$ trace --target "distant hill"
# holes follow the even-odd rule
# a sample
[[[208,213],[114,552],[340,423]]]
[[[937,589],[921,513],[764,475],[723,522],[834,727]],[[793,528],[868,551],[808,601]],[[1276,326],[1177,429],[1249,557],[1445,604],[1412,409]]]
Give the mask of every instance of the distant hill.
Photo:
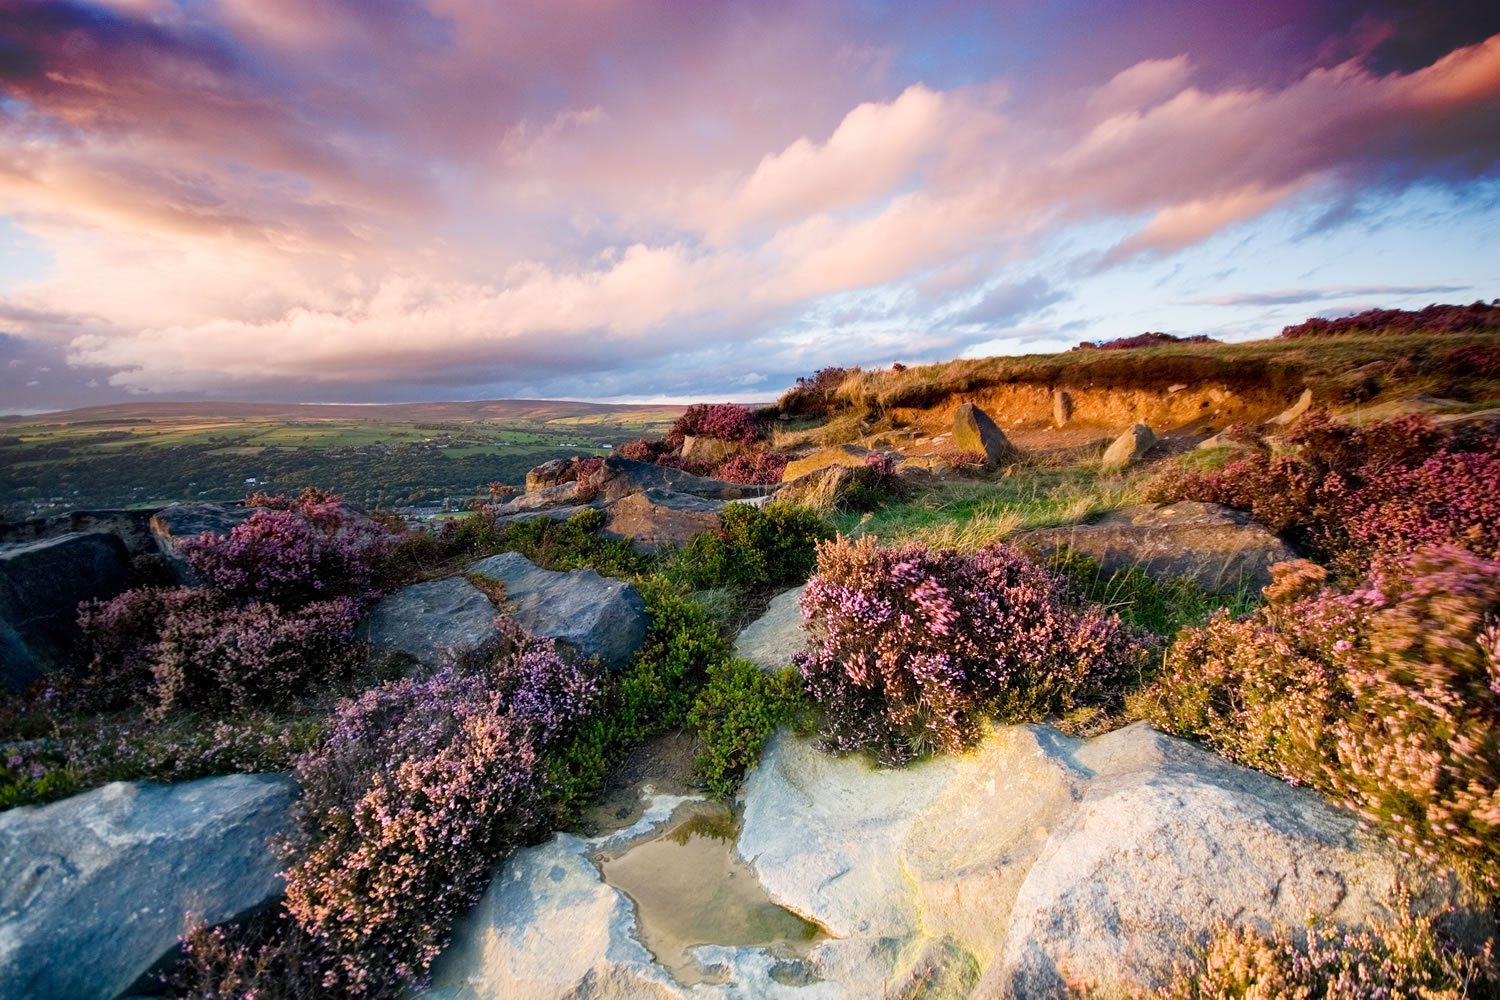
[[[686,407],[670,404],[613,404],[552,400],[484,400],[480,401],[382,404],[318,404],[219,402],[127,402],[41,414],[0,417],[5,422],[32,425],[85,424],[98,425],[167,420],[209,420],[236,419],[264,422],[323,420],[376,422],[513,421],[541,422],[564,421],[570,422],[635,424],[669,422]]]

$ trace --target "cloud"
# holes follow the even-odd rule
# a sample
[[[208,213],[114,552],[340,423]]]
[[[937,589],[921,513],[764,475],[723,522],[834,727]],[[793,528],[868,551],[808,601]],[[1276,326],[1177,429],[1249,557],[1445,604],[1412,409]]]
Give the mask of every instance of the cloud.
[[[1401,297],[1420,295],[1452,295],[1473,291],[1469,286],[1443,285],[1404,286],[1400,285],[1370,285],[1366,286],[1345,286],[1311,289],[1291,289],[1210,296],[1192,300],[1193,304],[1225,306],[1270,306],[1314,303],[1353,296]]]
[[[644,395],[763,376],[766,384],[841,358],[910,359],[965,349],[1069,299],[1069,281],[1170,256],[1291,203],[1353,205],[1363,193],[1495,178],[1500,160],[1500,40],[1429,27],[1398,52],[1401,12],[1367,22],[1278,2],[1209,19],[1193,6],[1154,0],[1132,14],[1112,9],[1034,64],[982,54],[956,69],[933,54],[964,51],[941,31],[973,28],[967,17],[920,19],[847,6],[600,1],[581,19],[538,0],[390,2],[0,2],[0,210],[47,250],[53,269],[0,295],[0,323],[118,391],[348,397],[491,386]],[[1352,294],[1424,294],[1370,286],[1292,300],[1303,291],[1251,293],[1233,304],[1271,306]],[[1062,253],[1069,234],[1107,230],[1111,238]],[[919,52],[944,73],[912,76]]]

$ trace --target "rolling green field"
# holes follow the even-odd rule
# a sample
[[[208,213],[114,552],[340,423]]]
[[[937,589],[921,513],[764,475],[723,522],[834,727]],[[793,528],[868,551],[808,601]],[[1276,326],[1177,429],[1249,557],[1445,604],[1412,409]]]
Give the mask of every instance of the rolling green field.
[[[386,406],[235,404],[132,404],[0,420],[0,513],[13,520],[67,509],[142,506],[187,499],[233,500],[256,490],[291,492],[310,485],[334,489],[362,506],[387,508],[461,502],[495,481],[519,486],[528,468],[556,456],[603,453],[629,439],[662,434],[683,408],[674,406],[618,406],[560,401],[490,401],[475,403],[401,404]]]

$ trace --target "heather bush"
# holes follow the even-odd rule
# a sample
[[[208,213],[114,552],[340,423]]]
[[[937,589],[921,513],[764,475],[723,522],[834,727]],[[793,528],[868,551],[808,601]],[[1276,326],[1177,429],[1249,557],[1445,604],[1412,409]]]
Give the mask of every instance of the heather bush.
[[[1492,996],[1500,989],[1500,976],[1490,944],[1477,954],[1467,954],[1447,938],[1432,917],[1412,915],[1404,905],[1396,917],[1362,929],[1350,929],[1310,922],[1305,934],[1278,932],[1267,937],[1248,927],[1217,922],[1194,963],[1178,969],[1172,981],[1154,995],[1161,1000],[1238,1000],[1244,998],[1303,1000],[1380,1000],[1384,998],[1422,997],[1426,1000],[1464,1000],[1469,997]]]
[[[1358,572],[1373,558],[1400,556],[1423,544],[1454,543],[1486,556],[1500,554],[1500,437],[1490,428],[1472,428],[1449,434],[1423,416],[1405,416],[1360,427],[1333,422],[1324,412],[1306,415],[1285,437],[1294,452],[1278,455],[1262,442],[1216,469],[1176,469],[1157,478],[1146,488],[1147,499],[1212,501],[1243,509],[1310,554],[1333,561],[1346,572]]]
[[[319,748],[297,760],[296,775],[305,792],[301,812],[304,842],[287,876],[286,912],[327,951],[323,985],[333,993],[388,995],[403,985],[420,985],[456,919],[478,899],[498,859],[544,827],[546,816],[541,755],[569,735],[588,714],[598,695],[597,678],[559,658],[549,641],[535,640],[511,625],[504,632],[505,649],[476,672],[447,668],[423,681],[409,679],[379,687],[339,706]]]
[[[1479,300],[1470,305],[1430,305],[1420,310],[1372,309],[1356,314],[1332,319],[1313,317],[1301,323],[1285,327],[1280,335],[1283,339],[1363,334],[1402,335],[1420,333],[1462,333],[1500,329],[1500,299],[1489,304]]]
[[[287,608],[345,596],[363,600],[374,595],[373,580],[378,566],[396,543],[396,537],[376,521],[348,515],[337,497],[309,489],[297,502],[281,498],[252,497],[262,508],[224,537],[208,533],[183,541],[181,549],[191,568],[207,584],[238,600],[267,600]]]
[[[979,452],[958,450],[949,448],[939,453],[938,457],[957,469],[969,471],[981,469],[988,465],[987,456]]]
[[[850,377],[859,373],[857,368],[828,367],[819,370],[811,376],[799,377],[793,387],[783,394],[776,406],[781,413],[789,416],[826,417],[844,408],[837,394],[840,387]]]
[[[761,435],[750,408],[741,405],[729,403],[712,404],[693,404],[673,423],[665,439],[672,448],[678,447],[685,436],[702,436],[730,442],[751,443]]]
[[[1454,865],[1484,892],[1500,891],[1500,633],[1500,563],[1451,547],[1422,548],[1352,593],[1329,587],[1324,570],[1305,560],[1276,566],[1267,607],[1237,621],[1222,612],[1202,628],[1185,631],[1167,655],[1162,674],[1132,707],[1163,729],[1203,739],[1229,758],[1332,794],[1422,858]]]
[[[801,700],[801,679],[794,669],[769,674],[752,662],[734,658],[716,661],[708,667],[706,682],[694,701],[689,720],[704,744],[695,761],[696,771],[711,793],[724,798],[732,794],[746,770],[758,762],[765,742],[779,726],[790,718]]]
[[[773,452],[758,452],[735,455],[719,466],[712,474],[717,478],[731,482],[749,484],[778,484],[791,457],[784,454]]]
[[[722,588],[761,590],[803,582],[812,571],[816,558],[815,543],[831,536],[831,529],[823,519],[807,508],[774,501],[761,507],[732,503],[721,510],[719,530],[697,536],[671,559],[664,570],[667,576],[691,590]]]
[[[1500,378],[1500,344],[1467,345],[1452,351],[1447,355],[1446,366],[1449,370],[1467,372],[1486,378]],[[1499,317],[1496,325],[1500,325]]]
[[[662,441],[650,441],[644,438],[640,438],[626,443],[615,449],[615,453],[629,459],[646,462],[653,462],[668,449]]]
[[[313,602],[292,611],[263,600],[234,605],[219,591],[201,588],[146,588],[126,592],[110,600],[85,603],[79,612],[85,647],[79,683],[85,702],[104,706],[132,702],[146,707],[156,717],[177,709],[220,712],[274,703],[305,688],[310,681],[327,681],[344,672],[358,616],[358,605],[349,597]]]
[[[825,745],[836,752],[870,749],[882,763],[897,764],[932,751],[956,751],[970,743],[985,715],[1015,721],[1045,717],[1112,693],[1145,653],[1135,633],[1112,614],[1071,606],[1063,582],[1034,561],[999,543],[969,555],[911,545],[886,550],[867,537],[854,541],[842,538],[818,546],[818,568],[800,601],[813,644],[796,658],[810,696],[825,709]]]

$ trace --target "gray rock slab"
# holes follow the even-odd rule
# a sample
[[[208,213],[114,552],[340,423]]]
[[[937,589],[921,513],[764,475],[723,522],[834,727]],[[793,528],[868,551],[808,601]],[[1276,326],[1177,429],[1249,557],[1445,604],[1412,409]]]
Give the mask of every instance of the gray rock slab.
[[[431,668],[448,661],[460,661],[483,652],[498,639],[497,609],[486,595],[462,576],[410,585],[383,598],[371,608],[361,628],[361,637],[369,644],[373,658]]]
[[[806,648],[808,637],[803,626],[803,618],[798,602],[805,589],[805,585],[784,592],[771,600],[766,613],[745,627],[736,639],[734,650],[735,656],[754,662],[764,670],[775,671],[791,666],[794,655]]]
[[[82,601],[113,596],[124,590],[129,580],[129,554],[120,538],[108,532],[70,533],[37,541],[0,545],[0,622],[4,622],[4,641],[0,641],[0,683],[17,689],[66,664],[76,639],[78,607]]]

